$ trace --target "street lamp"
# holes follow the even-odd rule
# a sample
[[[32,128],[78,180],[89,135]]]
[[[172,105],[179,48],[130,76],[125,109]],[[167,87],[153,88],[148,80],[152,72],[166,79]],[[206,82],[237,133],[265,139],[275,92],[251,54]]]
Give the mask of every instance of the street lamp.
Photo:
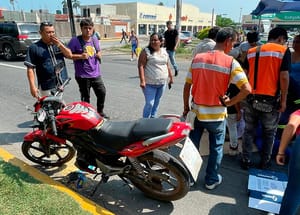
[[[242,25],[241,21],[242,15],[242,7],[240,8],[239,21],[239,26],[240,24],[239,28],[240,26],[240,32],[242,29]]]

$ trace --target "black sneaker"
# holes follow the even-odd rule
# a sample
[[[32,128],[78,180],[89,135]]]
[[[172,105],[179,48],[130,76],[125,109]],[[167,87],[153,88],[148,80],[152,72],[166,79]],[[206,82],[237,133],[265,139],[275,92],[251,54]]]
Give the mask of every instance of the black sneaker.
[[[100,113],[101,116],[106,119],[110,119],[110,117],[104,113]]]
[[[242,159],[240,164],[242,169],[246,170],[250,170],[248,169],[252,167],[252,164],[250,160],[246,160]]]
[[[270,169],[271,165],[271,161],[270,160],[268,161],[262,161],[258,164],[257,168],[260,169],[265,170]]]
[[[179,72],[178,70],[175,70],[175,76],[177,76]]]

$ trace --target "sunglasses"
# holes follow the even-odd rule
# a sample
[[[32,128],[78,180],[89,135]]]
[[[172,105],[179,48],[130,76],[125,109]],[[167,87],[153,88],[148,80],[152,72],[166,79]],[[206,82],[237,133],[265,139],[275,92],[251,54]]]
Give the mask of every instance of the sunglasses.
[[[40,30],[44,29],[43,28],[43,27],[47,26],[51,26],[50,27],[54,25],[50,22],[41,22],[40,26]]]

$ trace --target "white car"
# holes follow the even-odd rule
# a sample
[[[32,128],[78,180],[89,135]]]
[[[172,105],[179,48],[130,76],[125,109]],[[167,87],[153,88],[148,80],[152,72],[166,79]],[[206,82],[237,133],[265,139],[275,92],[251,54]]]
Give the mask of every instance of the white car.
[[[179,38],[182,43],[188,44],[192,42],[192,32],[188,31],[181,31],[179,34]]]

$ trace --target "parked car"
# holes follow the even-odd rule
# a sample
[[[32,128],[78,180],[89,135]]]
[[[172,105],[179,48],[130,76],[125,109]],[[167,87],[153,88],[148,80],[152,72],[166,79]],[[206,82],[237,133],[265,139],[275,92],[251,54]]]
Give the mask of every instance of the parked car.
[[[193,38],[193,33],[190,31],[181,31],[181,33],[182,33],[186,36],[192,38]]]
[[[192,41],[192,32],[188,31],[181,31],[179,34],[180,43],[181,42],[187,44],[191,43]]]
[[[3,54],[5,60],[11,60],[17,57],[17,56],[21,56],[26,54],[27,49],[31,44],[40,39],[39,29],[39,25],[35,23],[31,23],[8,21],[3,21],[5,22],[0,22],[0,50],[1,54]]]

